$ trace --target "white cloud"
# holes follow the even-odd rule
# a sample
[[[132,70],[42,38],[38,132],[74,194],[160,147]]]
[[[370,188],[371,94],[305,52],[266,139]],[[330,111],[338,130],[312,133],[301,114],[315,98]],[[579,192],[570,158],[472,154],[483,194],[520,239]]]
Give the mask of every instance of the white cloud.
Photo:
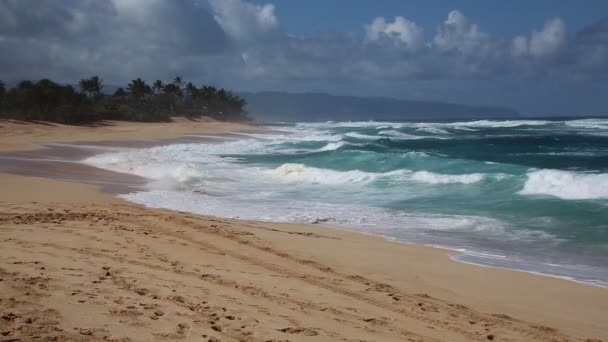
[[[527,56],[525,55],[541,58],[555,55],[567,42],[567,36],[566,27],[563,21],[559,18],[553,18],[546,22],[542,30],[538,31],[534,30],[529,38],[522,36],[515,37],[513,41],[512,51],[515,56]]]
[[[549,20],[542,29],[508,40],[492,37],[458,10],[451,11],[444,22],[438,25],[432,37],[426,41],[423,29],[414,22],[401,16],[395,16],[392,21],[379,16],[365,24],[365,37],[361,38],[354,33],[323,32],[295,35],[285,32],[272,4],[255,4],[242,0],[208,0],[208,4],[189,0],[45,0],[0,0],[0,75],[7,79],[48,76],[61,80],[74,80],[85,75],[98,74],[109,82],[120,82],[132,77],[162,78],[180,74],[190,79],[211,82],[221,80],[238,85],[240,81],[265,82],[270,80],[287,84],[309,82],[368,82],[376,84],[414,80],[480,80],[533,77],[596,77],[608,74],[608,18],[569,39],[563,21],[558,18]]]
[[[447,19],[437,28],[437,32],[433,39],[433,45],[440,50],[445,51],[458,51],[465,54],[470,54],[487,42],[489,38],[488,34],[484,33],[479,29],[478,25],[470,23],[467,17],[457,10],[453,10],[448,15]]]
[[[214,18],[228,35],[235,40],[240,42],[244,42],[264,39],[274,34],[280,27],[279,22],[274,12],[274,5],[270,4],[258,5],[253,4],[239,0],[209,0],[210,5],[215,13]]]
[[[383,39],[387,39],[401,43],[406,45],[409,49],[416,50],[420,48],[424,45],[424,36],[423,29],[415,23],[400,16],[396,16],[393,22],[387,22],[383,17],[379,17],[373,20],[373,22],[365,27],[366,31],[366,39],[369,41],[379,41]]]

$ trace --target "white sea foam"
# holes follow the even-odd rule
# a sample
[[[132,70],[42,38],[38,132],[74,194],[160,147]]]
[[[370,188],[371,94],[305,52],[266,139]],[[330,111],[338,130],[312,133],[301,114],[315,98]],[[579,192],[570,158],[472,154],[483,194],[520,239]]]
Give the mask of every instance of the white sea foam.
[[[257,140],[268,141],[275,143],[294,142],[311,141],[326,142],[339,141],[344,137],[340,134],[332,134],[325,131],[306,129],[296,129],[288,127],[282,127],[280,132],[269,134],[271,133],[254,133],[232,132],[230,133],[233,134],[240,135],[247,138],[252,138]]]
[[[331,151],[336,150],[348,144],[349,143],[347,143],[343,141],[339,141],[337,142],[333,142],[329,143],[318,150],[316,150],[320,152],[325,151]]]
[[[490,128],[509,128],[523,126],[540,126],[545,125],[551,123],[550,121],[540,120],[507,120],[503,121],[487,120],[479,120],[475,121],[461,122],[445,123],[441,125],[448,126],[456,126],[454,127],[463,126],[469,127]]]
[[[568,126],[576,128],[593,129],[608,130],[608,119],[582,119],[578,120],[574,120],[563,122]]]
[[[478,182],[484,179],[484,174],[478,173],[458,175],[451,175],[439,174],[431,172],[425,171],[419,171],[413,173],[412,179],[414,180],[431,184],[449,184],[453,183],[470,184]]]
[[[308,123],[300,123],[296,125],[297,128],[314,129],[339,128],[364,128],[387,129],[397,129],[406,127],[415,128],[419,130],[434,134],[450,134],[444,129],[447,128],[469,131],[474,131],[474,128],[510,128],[522,126],[539,126],[551,124],[551,121],[541,120],[476,120],[472,121],[450,122],[394,122],[372,121],[342,122]]]
[[[262,201],[256,201],[257,195],[242,193],[235,196],[213,196],[202,193],[196,193],[180,191],[154,190],[121,195],[126,199],[152,207],[166,208],[224,217],[279,222],[314,223],[324,223],[331,226],[342,226],[356,229],[371,233],[380,233],[388,229],[392,232],[394,237],[424,231],[478,232],[486,234],[499,235],[507,234],[511,240],[519,240],[519,231],[513,234],[506,229],[506,224],[499,220],[486,217],[462,215],[438,215],[434,214],[422,215],[390,211],[385,209],[371,206],[355,204],[342,204],[314,201],[305,201],[296,199],[275,203],[271,206]]]
[[[480,181],[484,179],[486,175],[479,173],[454,175],[442,174],[426,171],[415,171],[404,169],[382,173],[366,172],[358,170],[341,171],[310,167],[301,164],[291,163],[286,163],[275,169],[268,170],[262,173],[273,177],[282,182],[297,183],[320,184],[330,184],[334,185],[343,184],[368,183],[380,179],[392,180],[397,182],[408,181],[430,184],[472,184]]]
[[[362,134],[354,132],[348,132],[350,133],[346,133],[345,136],[357,139],[366,140],[377,140],[381,138],[382,137]]]
[[[526,181],[523,188],[519,193],[526,195],[548,195],[568,200],[603,199],[608,198],[608,174],[591,174],[579,172],[555,170],[544,169],[528,172]]]
[[[397,128],[402,127],[408,123],[401,123],[378,121],[348,121],[346,122],[327,122],[321,123],[317,122],[305,123],[300,123],[296,124],[296,127],[303,128],[319,128],[324,129],[329,127],[352,128],[375,128],[379,129],[383,127],[389,128],[387,127]]]
[[[337,171],[312,167],[308,167],[302,164],[290,163],[286,163],[277,168],[266,171],[265,174],[275,178],[281,182],[321,184],[348,184],[366,182],[376,179],[381,174],[370,173],[357,170],[343,171]]]
[[[414,135],[402,132],[395,130],[383,130],[378,133],[378,134],[392,137],[392,138],[396,138],[410,140],[424,139],[426,137],[422,136]]]
[[[427,139],[431,138],[432,139],[449,139],[445,137],[431,136],[422,136],[410,134],[402,132],[395,130],[383,130],[378,133],[378,134],[390,137],[390,138],[400,140],[410,140]]]
[[[81,161],[89,165],[118,172],[133,174],[150,180],[154,188],[178,187],[184,184],[204,178],[208,170],[200,165],[210,165],[215,166],[233,161],[230,157],[221,155],[247,153],[251,154],[262,153],[264,144],[257,141],[236,140],[220,144],[179,144],[160,146],[143,149],[134,149],[125,151],[96,155]]]
[[[449,132],[443,129],[430,126],[432,127],[420,127],[416,129],[418,131],[425,132],[433,134],[449,134]]]
[[[150,186],[157,189],[182,188],[192,181],[199,179],[203,177],[203,172],[197,168],[193,163],[185,162],[176,162],[155,160],[143,161],[140,156],[134,157],[132,153],[112,153],[88,158],[84,163],[97,167],[119,172],[133,174],[150,180]]]
[[[402,156],[410,158],[425,158],[430,157],[432,156],[424,152],[412,151],[402,154]]]

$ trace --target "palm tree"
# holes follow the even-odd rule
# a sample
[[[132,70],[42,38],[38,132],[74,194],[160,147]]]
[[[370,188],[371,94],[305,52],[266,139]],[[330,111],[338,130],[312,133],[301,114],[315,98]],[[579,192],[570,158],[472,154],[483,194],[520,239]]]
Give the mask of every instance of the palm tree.
[[[184,83],[181,76],[176,76],[174,79],[173,84],[177,89],[178,90],[176,93],[179,97],[183,96],[182,87],[183,89],[183,83]]]
[[[202,89],[202,97],[207,100],[211,100],[212,99],[216,96],[217,90],[215,87],[211,86],[203,86]]]
[[[93,93],[97,96],[101,95],[101,92],[103,88],[102,82],[104,81],[97,76],[94,76],[89,79]]]
[[[92,96],[91,95],[93,91],[92,85],[90,79],[81,79],[79,82],[79,87],[81,92],[83,93],[87,93],[88,96]]]
[[[89,97],[94,98],[97,96],[101,95],[101,91],[103,87],[103,80],[96,76],[94,76],[88,79],[82,79],[79,81],[79,85],[81,92],[86,93]]]
[[[153,83],[152,88],[156,94],[159,94],[164,90],[165,86],[162,80],[157,80]]]
[[[143,98],[151,93],[151,89],[149,85],[147,85],[146,81],[141,79],[142,78],[138,78],[134,80],[133,80],[128,84],[128,88],[127,88],[133,97],[138,100]]]
[[[199,90],[192,82],[188,82],[185,87],[190,97],[193,98],[197,97]]]
[[[180,88],[173,83],[169,83],[165,85],[164,90],[166,93],[171,94],[177,97],[182,97],[183,95],[183,94]]]
[[[181,76],[176,76],[173,81],[173,83],[181,89],[181,88],[183,85],[183,80]]]
[[[115,92],[113,96],[116,97],[121,97],[121,98],[126,96],[127,94],[121,86],[120,88],[118,88]]]

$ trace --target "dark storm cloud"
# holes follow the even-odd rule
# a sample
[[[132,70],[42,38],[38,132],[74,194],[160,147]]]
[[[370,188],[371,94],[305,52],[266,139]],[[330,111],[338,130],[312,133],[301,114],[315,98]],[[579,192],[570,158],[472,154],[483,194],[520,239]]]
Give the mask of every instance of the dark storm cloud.
[[[83,75],[100,74],[115,80],[142,75],[166,76],[184,71],[182,65],[188,65],[193,57],[204,58],[222,53],[228,48],[229,42],[224,32],[207,10],[187,0],[158,1],[152,0],[77,1],[66,7],[67,2],[44,0],[39,1],[1,0],[0,5],[0,69],[4,78],[12,78],[50,76],[62,80],[72,80]]]
[[[33,38],[48,38],[67,37],[72,35],[76,29],[75,25],[77,21],[73,12],[63,7],[56,2],[48,1],[42,1],[35,3],[30,1],[10,0],[4,0],[0,2],[0,31],[4,37],[12,37],[24,39]]]
[[[594,24],[578,32],[571,43],[571,48],[564,61],[564,67],[569,69],[575,78],[591,79],[596,78],[606,78],[608,75],[608,16]]]

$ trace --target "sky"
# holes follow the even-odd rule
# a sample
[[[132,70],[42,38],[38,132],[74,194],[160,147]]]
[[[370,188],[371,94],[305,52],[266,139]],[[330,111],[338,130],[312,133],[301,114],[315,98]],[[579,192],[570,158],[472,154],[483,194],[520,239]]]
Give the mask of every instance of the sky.
[[[512,0],[423,1],[377,0],[109,0],[0,0],[0,78],[7,82],[48,77],[60,82],[73,83],[84,77],[99,75],[107,85],[121,85],[136,77],[167,80],[179,75],[198,84],[213,84],[239,91],[325,92],[338,95],[377,96],[470,104],[510,106],[527,115],[563,114],[578,115],[608,115],[608,1]]]

